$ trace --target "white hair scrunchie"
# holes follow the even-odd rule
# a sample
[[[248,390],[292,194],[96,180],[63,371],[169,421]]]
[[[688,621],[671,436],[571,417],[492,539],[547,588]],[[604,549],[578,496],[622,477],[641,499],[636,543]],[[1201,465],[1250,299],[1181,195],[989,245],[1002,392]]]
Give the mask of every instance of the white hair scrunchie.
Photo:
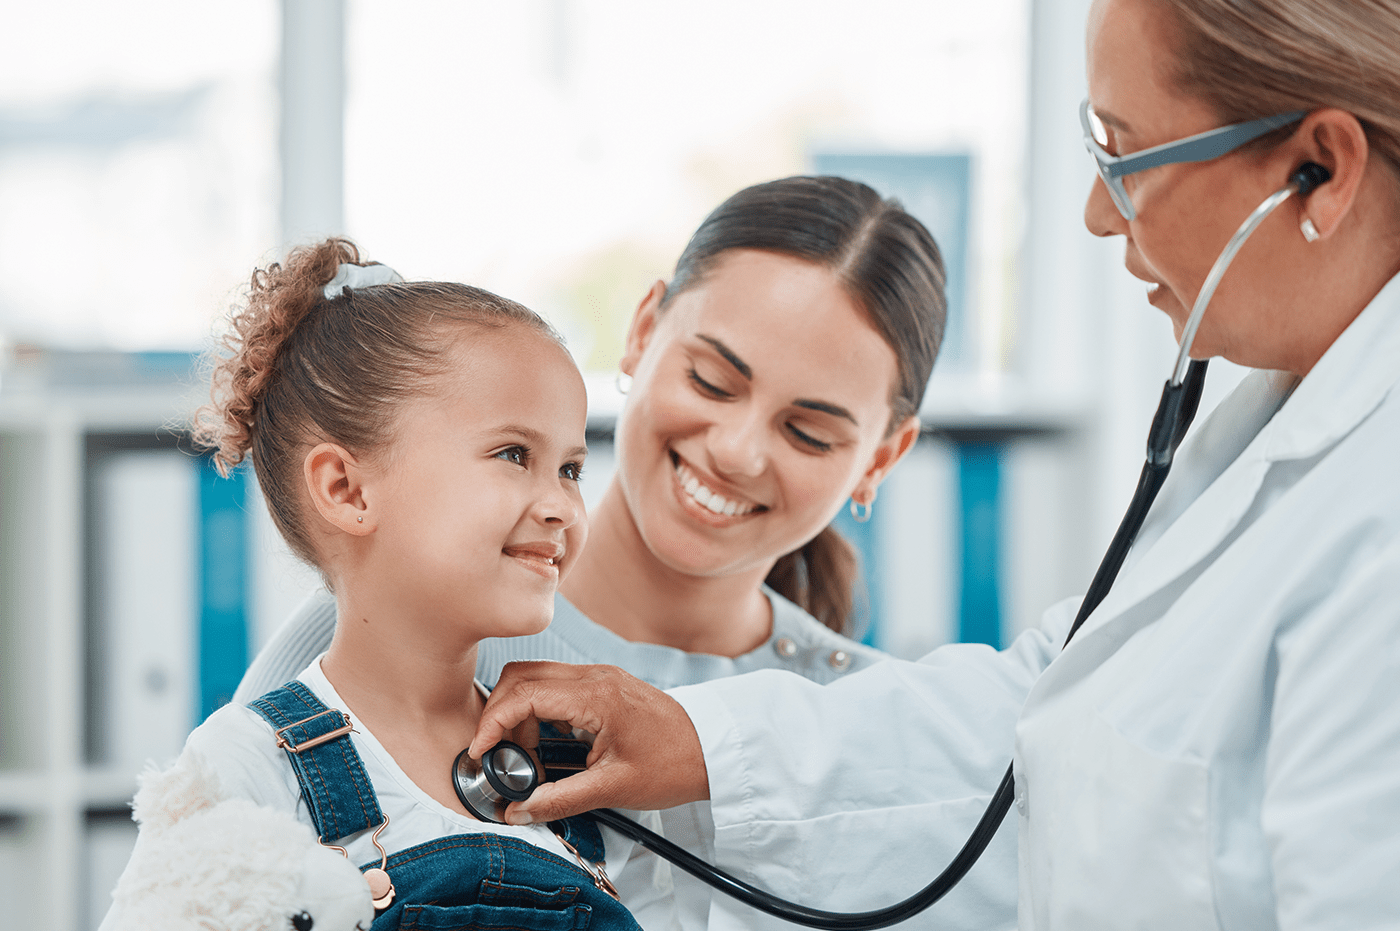
[[[323,292],[326,300],[333,300],[341,295],[346,287],[357,289],[385,284],[403,282],[403,278],[391,268],[382,264],[368,265],[364,266],[346,263],[341,263],[331,281],[325,285]]]

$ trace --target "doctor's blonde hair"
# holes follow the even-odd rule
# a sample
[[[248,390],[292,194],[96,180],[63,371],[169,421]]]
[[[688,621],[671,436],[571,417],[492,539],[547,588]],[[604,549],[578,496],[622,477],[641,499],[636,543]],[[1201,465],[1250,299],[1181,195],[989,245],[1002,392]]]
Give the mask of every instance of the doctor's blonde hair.
[[[1158,0],[1174,19],[1177,52],[1172,84],[1180,91],[1211,104],[1224,124],[1287,112],[1335,106],[1359,118],[1373,152],[1379,154],[1400,183],[1400,0]],[[1289,128],[1259,139],[1261,145],[1288,137]]]

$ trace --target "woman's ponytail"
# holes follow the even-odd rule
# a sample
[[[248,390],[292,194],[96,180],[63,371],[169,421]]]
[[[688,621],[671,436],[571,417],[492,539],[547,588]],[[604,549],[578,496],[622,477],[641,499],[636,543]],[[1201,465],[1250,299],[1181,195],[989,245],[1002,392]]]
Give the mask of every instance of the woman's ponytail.
[[[806,611],[834,632],[849,635],[860,568],[859,557],[855,549],[835,528],[828,526],[801,548],[780,558],[765,579],[768,586]]]

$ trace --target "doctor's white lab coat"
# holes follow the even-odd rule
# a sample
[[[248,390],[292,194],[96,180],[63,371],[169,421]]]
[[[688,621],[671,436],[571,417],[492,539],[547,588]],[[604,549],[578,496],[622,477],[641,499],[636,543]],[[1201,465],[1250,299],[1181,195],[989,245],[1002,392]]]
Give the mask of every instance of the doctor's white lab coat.
[[[675,690],[702,737],[711,788],[715,857],[750,881],[819,907],[858,910],[890,904],[922,887],[962,845],[1014,752],[1016,808],[966,882],[909,927],[1065,929],[1375,929],[1400,927],[1400,356],[1400,279],[1390,283],[1301,382],[1277,373],[1254,372],[1188,439],[1113,590],[1062,655],[1058,651],[1076,604],[1061,604],[1002,654],[971,645],[944,647],[918,663],[890,662],[824,688],[778,673],[745,676]],[[720,897],[706,918],[709,927],[788,927]]]

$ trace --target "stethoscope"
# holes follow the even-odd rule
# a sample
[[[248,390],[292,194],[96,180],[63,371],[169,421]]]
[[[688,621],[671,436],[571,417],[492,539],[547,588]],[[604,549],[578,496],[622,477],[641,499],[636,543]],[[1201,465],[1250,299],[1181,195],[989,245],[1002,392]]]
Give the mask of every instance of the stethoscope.
[[[1208,361],[1190,359],[1190,350],[1202,317],[1220,280],[1246,240],[1272,211],[1292,195],[1304,196],[1331,177],[1325,167],[1306,162],[1290,176],[1287,184],[1264,200],[1236,231],[1210,270],[1182,332],[1176,365],[1165,387],[1148,436],[1146,460],[1135,493],[1086,594],[1065,641],[1066,646],[1109,591],[1171,467],[1174,455],[1197,411]],[[829,912],[787,902],[737,879],[612,810],[598,808],[589,815],[717,889],[757,909],[798,924],[825,929],[870,929],[886,927],[911,917],[938,901],[964,877],[990,842],[1012,804],[1014,774],[1009,766],[989,805],[967,841],[943,872],[922,890],[892,907],[857,913]],[[523,747],[504,741],[484,753],[480,765],[462,751],[453,766],[453,781],[459,798],[472,814],[484,821],[502,823],[508,803],[527,799],[541,780],[540,769]],[[587,745],[577,741],[541,741],[541,751],[557,752],[560,743],[577,743],[579,760],[587,754]],[[564,767],[560,775],[582,768],[581,763]],[[546,776],[556,777],[546,762]]]

